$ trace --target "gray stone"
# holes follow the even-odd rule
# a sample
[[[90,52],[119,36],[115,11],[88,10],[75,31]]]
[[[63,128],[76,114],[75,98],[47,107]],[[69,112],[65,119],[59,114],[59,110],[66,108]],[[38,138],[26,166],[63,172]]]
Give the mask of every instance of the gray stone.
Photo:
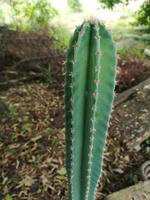
[[[150,200],[150,181],[145,181],[147,182],[140,182],[137,184],[128,188],[121,190],[110,195],[105,198],[105,200]]]

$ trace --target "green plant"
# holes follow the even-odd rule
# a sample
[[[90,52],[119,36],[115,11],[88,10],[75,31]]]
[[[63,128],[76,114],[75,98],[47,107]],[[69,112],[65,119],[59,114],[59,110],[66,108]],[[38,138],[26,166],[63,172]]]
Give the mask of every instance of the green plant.
[[[66,132],[66,165],[69,182],[69,200],[93,200],[101,173],[104,149],[106,138],[110,112],[111,110],[114,93],[115,77],[116,72],[115,68],[116,64],[115,48],[110,34],[103,24],[94,19],[85,22],[79,27],[75,31],[70,43],[67,55],[65,83],[65,110]]]
[[[67,0],[69,7],[73,10],[71,11],[78,12],[82,11],[82,7],[79,0]]]
[[[5,200],[13,200],[11,196],[12,195],[7,194],[5,198]]]
[[[61,50],[66,49],[68,44],[71,33],[70,32],[67,28],[59,24],[59,26],[52,27],[52,25],[50,29],[49,28],[49,33],[53,38],[54,36],[54,46],[56,49],[60,49]],[[62,33],[63,31],[63,35]]]
[[[113,8],[116,4],[123,3],[128,3],[129,0],[110,0],[112,1],[108,0],[97,0],[101,3],[103,3],[109,8]]]
[[[137,24],[143,25],[147,26],[150,31],[150,1],[145,1],[147,2],[144,2],[140,9],[137,13]]]
[[[13,14],[13,20],[12,24],[14,28],[20,29],[24,31],[26,31],[35,30],[40,28],[44,29],[48,29],[49,27],[49,20],[51,19],[59,13],[51,6],[50,1],[46,0],[47,1],[36,0],[32,1],[28,0],[27,1],[21,0],[13,0],[8,4],[10,4]]]

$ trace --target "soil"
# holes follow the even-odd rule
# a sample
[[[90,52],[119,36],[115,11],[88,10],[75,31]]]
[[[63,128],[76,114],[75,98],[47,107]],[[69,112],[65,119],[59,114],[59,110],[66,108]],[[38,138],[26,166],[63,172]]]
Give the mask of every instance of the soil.
[[[150,77],[150,60],[142,60],[135,58],[126,58],[124,59],[119,59],[118,62],[118,72],[117,79],[116,92],[118,93],[123,92],[123,91],[128,89],[136,85],[142,81],[143,81]]]
[[[52,87],[56,87],[56,91],[60,91],[60,87],[63,89],[64,80],[63,73],[64,70],[65,52],[54,48],[54,37],[50,37],[48,33],[44,30],[40,30],[35,32],[27,33],[15,31],[7,31],[1,36],[0,57],[0,66],[1,70],[0,77],[0,90],[8,88],[12,85],[12,81],[9,85],[9,81],[18,79],[22,76],[22,80],[18,81],[17,84],[24,80],[28,82],[32,80],[37,80],[47,81],[47,77],[50,72],[52,81]],[[147,79],[150,75],[150,60],[140,60],[136,58],[124,58],[126,59],[118,58],[118,65],[117,69],[118,71],[116,88],[116,92],[119,93],[127,89],[128,89],[142,81]]]
[[[0,119],[0,153],[1,157],[0,166],[0,180],[1,186],[0,193],[3,199],[8,193],[16,200],[24,199],[31,200],[46,200],[50,199],[57,200],[65,200],[67,195],[67,182],[66,171],[64,167],[65,153],[64,121],[63,116],[63,91],[64,79],[63,74],[64,52],[54,49],[52,39],[46,39],[46,42],[37,43],[43,37],[48,37],[42,32],[29,34],[19,33],[12,33],[6,49],[2,67],[3,76],[0,76],[0,83],[7,82],[12,79],[17,79],[21,76],[29,76],[30,67],[36,65],[47,68],[49,64],[51,65],[52,81],[51,85],[45,83],[40,79],[35,79],[26,82],[20,81],[15,84],[8,84],[7,90],[1,86],[0,105],[0,113],[2,117]],[[128,150],[119,134],[122,130],[120,126],[118,131],[118,116],[115,116],[112,121],[112,124],[109,130],[109,135],[104,164],[104,174],[97,193],[97,199],[103,199],[105,195],[124,187],[134,184],[140,177],[136,174],[137,170],[143,161],[147,159],[147,155],[144,148],[139,152]],[[121,92],[146,79],[150,74],[150,66],[149,62],[141,61],[135,58],[125,60],[119,60],[118,66],[119,72],[117,77],[118,81],[116,91]],[[15,77],[11,77],[6,72],[11,69],[19,74]],[[34,45],[28,41],[28,37],[36,39]],[[15,64],[27,58],[32,58],[18,65]],[[26,66],[29,70],[24,69]],[[31,59],[34,57],[39,59]],[[113,170],[110,166],[113,166]]]

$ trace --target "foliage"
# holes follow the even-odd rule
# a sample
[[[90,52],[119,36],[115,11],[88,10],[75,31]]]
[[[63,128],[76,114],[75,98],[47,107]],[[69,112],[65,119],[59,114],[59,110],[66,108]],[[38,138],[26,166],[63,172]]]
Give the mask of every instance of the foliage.
[[[142,5],[140,9],[137,13],[137,24],[144,25],[148,27],[150,31],[150,2],[146,1],[148,2],[146,2]]]
[[[54,44],[56,49],[62,49],[60,50],[65,49],[66,49],[69,41],[70,35],[70,33],[68,29],[64,27],[63,28],[60,24],[59,28],[58,26],[56,27],[51,27],[49,30],[49,34],[53,36],[54,38]]]
[[[119,3],[126,3],[130,0],[97,0],[101,3],[103,3],[109,8],[111,8],[115,5]]]
[[[28,1],[20,0],[13,0],[9,2],[7,2],[9,6],[10,5],[12,12],[12,24],[13,28],[17,29],[21,29],[26,31],[31,30],[37,29],[41,28],[48,29],[49,24],[49,20],[53,18],[54,16],[58,14],[56,10],[52,7],[48,0],[44,1],[38,0],[31,0],[33,1],[27,0]]]
[[[124,59],[127,59],[133,57],[134,59],[134,57],[142,60],[145,59],[145,55],[144,50],[145,48],[149,48],[149,42],[147,42],[146,43],[146,39],[148,40],[148,36],[147,34],[147,39],[146,37],[146,34],[140,34],[137,30],[133,28],[133,22],[135,21],[134,16],[130,15],[132,16],[123,17],[114,22],[110,24],[109,25],[112,31],[113,37],[117,44],[117,51],[120,57]]]
[[[0,9],[0,22],[3,22],[4,20],[4,14],[2,9]]]
[[[101,173],[103,159],[103,155],[105,144],[110,113],[112,105],[115,81],[116,68],[116,61],[115,50],[110,33],[106,30],[105,26],[97,21],[84,22],[80,27],[77,28],[71,40],[67,56],[66,71],[65,100],[65,110],[66,132],[66,164],[69,183],[69,200],[93,200],[95,196],[95,193]]]
[[[82,7],[79,1],[80,0],[67,0],[69,6],[72,10],[73,11],[77,12],[82,10]]]

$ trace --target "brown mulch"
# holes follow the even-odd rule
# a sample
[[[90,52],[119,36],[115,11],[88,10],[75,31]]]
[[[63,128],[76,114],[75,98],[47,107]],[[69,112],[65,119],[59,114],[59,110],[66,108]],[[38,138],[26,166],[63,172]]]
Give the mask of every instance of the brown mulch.
[[[53,83],[52,86],[54,88],[62,95],[63,85],[63,67],[62,67],[64,60],[64,51],[54,48],[54,38],[50,36],[47,32],[43,30],[39,30],[35,32],[31,32],[27,33],[23,32],[7,30],[4,34],[1,42],[0,51],[0,81],[0,90],[5,90],[9,88],[13,85],[19,84],[23,82],[31,82],[32,80],[48,81]],[[50,79],[49,75],[51,76],[51,81]]]
[[[0,48],[2,48],[0,53],[1,57],[0,64],[2,66],[7,63],[9,65],[21,59],[23,59],[33,57],[47,57],[51,54],[52,56],[52,47],[54,43],[54,38],[49,35],[47,31],[43,30],[39,30],[34,32],[25,32],[10,30],[6,30],[2,35],[1,47]]]
[[[62,107],[63,103],[62,98],[52,89],[41,83],[33,83],[11,88],[5,92],[1,92],[0,103],[0,111],[2,116],[0,120],[0,156],[1,154],[0,169],[1,195],[11,194],[14,200],[26,199],[37,200],[41,199],[45,200],[49,199],[58,200],[65,200],[67,192],[67,182],[66,171],[64,167],[65,151],[64,124]],[[105,154],[104,171],[102,180],[97,193],[97,199],[102,199],[107,194],[127,186],[134,184],[139,178],[136,171],[140,165],[146,158],[145,149],[143,149],[139,152],[135,152],[128,150],[122,140],[122,139],[118,126],[119,116],[112,119],[112,126],[110,127],[107,148]]]
[[[128,58],[122,59],[124,58],[120,58],[118,61],[118,72],[117,79],[116,92],[119,93],[132,87],[136,85],[142,81],[146,80],[149,76],[150,78],[150,62],[149,60],[145,61],[141,60],[137,58]]]
[[[62,102],[59,96],[56,95],[55,91],[47,89],[43,84],[30,84],[32,85],[19,86],[15,88],[12,88],[6,92],[1,93],[1,109],[4,104],[6,109],[3,109],[3,117],[1,118],[0,129],[0,155],[2,155],[0,164],[1,184],[1,194],[12,194],[12,197],[17,200],[24,199],[64,199],[64,195],[66,191],[66,181],[64,165],[64,130],[63,119],[58,119],[58,112],[62,116]]]

